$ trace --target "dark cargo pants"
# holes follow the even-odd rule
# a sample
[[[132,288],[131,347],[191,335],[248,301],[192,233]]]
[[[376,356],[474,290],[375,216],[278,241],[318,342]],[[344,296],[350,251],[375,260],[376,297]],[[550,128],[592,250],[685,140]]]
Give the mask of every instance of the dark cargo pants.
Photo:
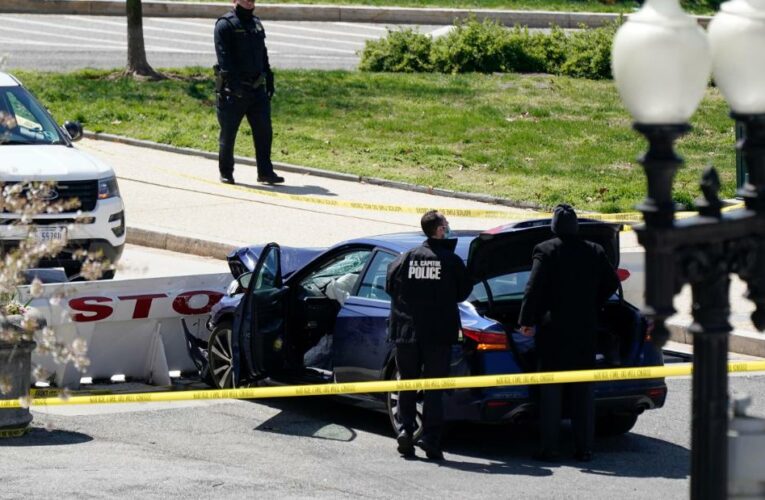
[[[559,448],[559,437],[563,402],[567,402],[570,409],[575,448],[577,452],[592,452],[594,437],[594,385],[590,383],[573,383],[571,384],[546,384],[540,386],[540,417],[541,449],[545,452],[557,452]]]
[[[425,345],[421,343],[397,343],[395,351],[395,356],[398,369],[402,379],[437,378],[448,376],[451,356],[451,345]],[[440,442],[443,423],[443,391],[430,391],[425,391],[422,418],[423,428],[422,439],[433,446],[440,447]],[[398,416],[400,424],[399,432],[405,430],[413,434],[416,428],[416,413],[417,391],[404,391],[399,393]]]
[[[273,166],[271,162],[272,133],[270,102],[266,93],[266,87],[262,85],[255,89],[243,91],[242,97],[238,97],[228,94],[218,94],[216,107],[218,121],[220,125],[219,144],[219,173],[226,176],[233,175],[234,165],[234,147],[238,130],[243,118],[246,116],[252,130],[258,174],[261,177],[274,175]]]

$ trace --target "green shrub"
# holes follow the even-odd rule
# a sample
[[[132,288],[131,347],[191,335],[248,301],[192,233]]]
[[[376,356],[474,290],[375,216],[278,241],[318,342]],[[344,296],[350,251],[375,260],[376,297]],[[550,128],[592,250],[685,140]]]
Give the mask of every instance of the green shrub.
[[[472,17],[466,21],[459,21],[448,35],[433,41],[429,37],[410,30],[388,32],[388,37],[375,41],[368,41],[362,54],[360,70],[367,71],[408,72],[435,71],[449,73],[483,72],[551,73],[590,79],[606,79],[611,77],[610,59],[612,39],[620,22],[596,29],[584,29],[568,34],[558,27],[553,27],[549,33],[537,32],[531,34],[527,28],[517,26],[510,30],[493,20],[479,21]]]
[[[359,67],[360,71],[389,72],[425,72],[432,71],[432,66],[430,60],[432,48],[432,39],[411,29],[396,31],[389,31],[387,37],[377,40],[371,40],[367,41],[363,50]]]
[[[563,29],[557,26],[553,26],[549,34],[539,33],[532,35],[530,42],[529,50],[538,58],[545,62],[543,71],[552,74],[560,74],[561,68],[566,60],[569,48],[569,38]]]
[[[560,74],[580,78],[586,78],[595,80],[611,78],[611,47],[615,33],[619,23],[614,23],[604,27],[593,29],[584,29],[574,32],[568,36],[568,44],[566,58],[560,68]]]
[[[509,33],[503,26],[495,21],[487,19],[479,23],[474,17],[464,22],[455,22],[455,29],[445,36],[436,40],[433,44],[432,61],[435,70],[448,73],[482,72],[486,73],[504,71],[504,47]]]
[[[542,39],[546,37],[541,34],[530,34],[527,27],[516,26],[509,33],[504,41],[503,50],[503,71],[509,72],[528,73],[547,72],[546,51],[542,44]]]

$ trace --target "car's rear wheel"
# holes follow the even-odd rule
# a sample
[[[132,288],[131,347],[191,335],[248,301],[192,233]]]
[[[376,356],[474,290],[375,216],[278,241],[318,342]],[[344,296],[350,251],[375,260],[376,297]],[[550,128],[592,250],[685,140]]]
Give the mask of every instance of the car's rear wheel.
[[[210,376],[214,387],[221,389],[234,387],[233,360],[232,336],[233,334],[231,321],[224,321],[217,325],[210,336],[208,343],[208,357]]]
[[[394,392],[386,394],[386,401],[387,411],[394,433],[397,434],[400,424],[398,416],[399,393]],[[424,391],[417,391],[416,414],[416,428],[414,434],[414,440],[418,440],[422,432],[422,420]],[[401,380],[400,374],[394,364],[393,368],[389,371],[389,375],[388,379],[393,380]]]
[[[638,418],[638,414],[622,414],[612,413],[597,418],[596,423],[596,431],[598,435],[605,436],[615,436],[624,434],[630,431],[636,423]]]

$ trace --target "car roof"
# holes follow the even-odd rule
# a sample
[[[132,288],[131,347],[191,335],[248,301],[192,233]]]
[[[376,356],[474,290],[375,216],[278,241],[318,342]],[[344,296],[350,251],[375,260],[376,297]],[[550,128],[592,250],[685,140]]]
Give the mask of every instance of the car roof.
[[[426,238],[422,232],[407,232],[405,233],[396,233],[360,238],[346,241],[336,246],[343,246],[357,244],[361,244],[372,245],[382,247],[395,252],[402,253],[422,244]],[[471,241],[480,234],[480,231],[461,231],[453,231],[458,241],[455,253],[466,261]]]
[[[0,71],[0,86],[20,86],[20,83],[14,77],[7,73]]]

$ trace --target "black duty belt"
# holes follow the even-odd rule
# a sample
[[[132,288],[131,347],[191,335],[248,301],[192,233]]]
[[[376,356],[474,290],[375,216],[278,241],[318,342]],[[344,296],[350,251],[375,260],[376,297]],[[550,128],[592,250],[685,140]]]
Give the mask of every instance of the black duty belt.
[[[241,81],[242,85],[256,89],[262,85],[265,85],[266,81],[265,73],[263,73],[256,78],[242,78]]]

